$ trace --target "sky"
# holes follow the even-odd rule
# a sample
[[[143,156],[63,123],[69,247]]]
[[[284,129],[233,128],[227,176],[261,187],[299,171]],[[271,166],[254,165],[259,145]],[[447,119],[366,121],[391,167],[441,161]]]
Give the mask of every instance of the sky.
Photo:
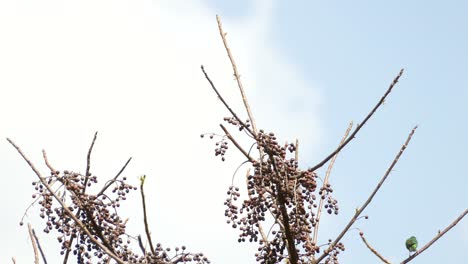
[[[26,227],[18,224],[31,203],[33,172],[4,138],[9,137],[17,143],[43,173],[47,173],[41,151],[46,149],[50,161],[56,168],[84,172],[88,147],[96,130],[99,134],[92,156],[91,172],[104,182],[115,175],[129,157],[133,159],[124,174],[135,186],[141,174],[147,174],[145,189],[153,239],[169,247],[185,245],[192,251],[205,253],[214,263],[254,263],[255,245],[237,244],[237,232],[225,223],[223,202],[234,172],[243,159],[231,146],[223,163],[214,155],[214,141],[199,138],[201,133],[222,133],[218,125],[228,113],[212,91],[200,70],[202,64],[230,105],[246,119],[241,100],[217,27],[215,16],[220,15],[258,126],[277,133],[281,141],[293,142],[298,137],[300,144],[300,166],[304,168],[314,165],[337,146],[349,122],[359,123],[384,92],[402,67],[406,71],[382,107],[338,158],[332,172],[331,182],[341,210],[338,216],[324,218],[319,239],[325,242],[339,233],[376,185],[414,126],[419,126],[406,152],[365,212],[370,217],[355,224],[378,251],[396,264],[408,256],[403,241],[414,234],[423,245],[466,209],[466,164],[468,95],[468,27],[468,4],[463,1],[396,1],[388,2],[362,1],[235,1],[200,0],[186,1],[0,1],[0,157],[0,171],[7,183],[1,193],[0,208],[4,215],[1,230],[6,239],[0,240],[0,262],[8,263],[14,256],[20,264],[31,262],[33,255]],[[468,222],[463,221],[411,263],[455,263],[468,258]],[[342,239],[347,249],[340,256],[341,263],[377,263],[378,259],[361,243],[357,229],[353,229]],[[32,206],[24,221],[31,223],[38,233],[51,263],[59,263],[58,243],[41,232],[43,226],[36,216],[40,206]],[[121,213],[129,218],[129,233],[143,233],[139,194],[135,191]],[[246,166],[234,177],[234,183],[242,187]]]

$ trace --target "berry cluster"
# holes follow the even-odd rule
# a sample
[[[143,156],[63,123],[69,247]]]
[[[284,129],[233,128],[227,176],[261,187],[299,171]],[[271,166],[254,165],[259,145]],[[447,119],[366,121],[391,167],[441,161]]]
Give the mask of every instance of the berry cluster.
[[[328,256],[329,257],[325,259],[325,264],[339,264],[338,257],[339,253],[345,250],[345,249],[344,245],[340,242],[329,252]]]
[[[228,224],[240,231],[238,239],[239,242],[255,242],[259,244],[258,251],[255,255],[258,263],[279,263],[289,257],[287,250],[288,241],[287,236],[292,236],[292,240],[298,253],[299,263],[305,263],[311,260],[320,251],[320,247],[314,244],[311,240],[313,230],[319,220],[317,216],[318,196],[325,202],[325,210],[330,214],[338,214],[338,202],[330,195],[333,191],[330,184],[326,184],[319,189],[317,187],[317,174],[310,169],[303,170],[299,168],[295,155],[297,150],[295,144],[288,144],[280,145],[274,133],[267,133],[261,130],[255,136],[257,148],[261,154],[261,158],[251,162],[254,172],[247,177],[247,188],[248,198],[239,205],[235,202],[240,196],[239,187],[230,186],[227,194],[225,214]],[[344,250],[344,246],[340,243],[331,249],[327,261],[332,264],[340,250]],[[267,234],[262,229],[262,225],[273,222]],[[232,125],[239,126],[239,122],[232,118],[224,118]]]
[[[91,239],[85,230],[86,228],[93,238],[119,258],[129,263],[154,263],[154,264],[187,262],[202,263],[209,263],[208,259],[201,253],[194,254],[185,251],[185,246],[175,248],[175,254],[170,254],[170,248],[165,249],[158,243],[153,253],[148,250],[143,256],[132,252],[130,236],[126,234],[126,221],[123,221],[117,210],[126,199],[129,193],[137,188],[126,183],[126,177],[110,181],[96,194],[89,194],[90,187],[98,182],[97,177],[90,174],[86,176],[76,172],[65,170],[63,172],[57,171],[52,171],[49,176],[44,178],[44,183],[40,181],[32,182],[36,193],[31,196],[39,201],[40,209],[40,217],[46,220],[44,232],[49,233],[55,229],[58,233],[57,239],[61,246],[60,254],[65,255],[71,253],[76,256],[77,263],[109,263],[110,257],[101,246]],[[68,212],[54,199],[54,194],[67,206]],[[51,191],[58,185],[58,191],[52,195]],[[77,223],[74,218],[80,220]]]
[[[209,135],[209,139],[213,139],[216,136],[221,137],[221,139],[215,143],[215,156],[221,156],[221,160],[224,161],[225,161],[225,154],[228,148],[228,142],[225,136],[221,136],[213,134],[214,133],[211,133],[207,134],[201,134],[200,137],[204,139],[205,135]]]
[[[330,214],[334,213],[336,216],[339,212],[339,210],[338,201],[331,196],[331,194],[333,191],[330,184],[328,183],[326,184],[320,188],[319,194],[324,201],[326,201],[326,203],[324,206],[325,209],[327,209],[327,213]]]

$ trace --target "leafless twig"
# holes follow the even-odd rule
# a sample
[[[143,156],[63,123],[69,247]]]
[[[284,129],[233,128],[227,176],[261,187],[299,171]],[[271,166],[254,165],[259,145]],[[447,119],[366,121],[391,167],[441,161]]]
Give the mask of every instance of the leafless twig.
[[[240,145],[232,136],[225,127],[221,124],[220,125],[221,129],[222,128],[226,135],[230,140],[241,152],[250,162],[254,162],[255,160],[251,157],[250,156]]]
[[[247,99],[242,83],[240,78],[240,74],[238,72],[236,64],[232,55],[228,44],[226,38],[226,34],[223,30],[221,21],[219,16],[217,15],[216,17],[218,25],[219,32],[224,44],[227,53],[231,63],[234,73],[235,78],[237,82],[246,110],[249,117],[249,119],[252,125],[253,134],[256,138],[257,132],[256,124]]]
[[[37,246],[38,248],[44,263],[45,264],[47,264],[48,263],[41,245],[34,229],[32,229],[32,233],[37,244]]]
[[[209,77],[205,70],[203,65],[202,64],[201,69],[204,74],[206,79],[207,79],[215,93],[216,93],[218,97],[232,115],[241,125],[243,127],[253,136],[254,134],[252,130],[247,126],[246,125],[238,116],[227,103],[220,93],[219,92],[212,81]]]
[[[39,264],[38,248],[37,247],[36,241],[33,234],[31,225],[32,224],[28,223],[28,228],[29,234],[33,248],[34,252],[34,262],[35,264]]]
[[[407,139],[403,145],[393,161],[380,181],[375,188],[371,194],[361,207],[357,209],[354,215],[347,225],[337,237],[324,252],[324,253],[313,262],[315,264],[319,263],[324,258],[329,254],[331,249],[333,249],[342,238],[347,232],[351,226],[352,226],[359,216],[365,209],[372,200],[375,195],[379,190],[398,161],[401,155],[402,155],[410,141],[414,133],[417,128],[417,126],[412,129],[412,130],[408,136]]]
[[[354,139],[356,135],[359,131],[373,115],[376,111],[384,102],[387,96],[389,95],[393,88],[399,80],[402,75],[405,69],[401,69],[399,73],[394,79],[385,93],[381,98],[377,104],[375,106],[368,114],[361,123],[357,125],[357,126],[349,138],[341,145],[331,153],[323,160],[313,167],[312,166],[311,170],[314,171],[321,167],[327,162],[331,159],[352,140]]]
[[[324,201],[325,195],[321,195],[321,196],[317,210],[316,223],[314,227],[313,236],[313,245],[317,245],[318,236],[318,232],[320,221],[322,209]],[[338,151],[333,157],[327,169],[325,177],[323,182],[323,186],[325,186],[328,184],[331,171],[332,168],[339,153]],[[347,138],[352,128],[353,124],[351,121],[339,145],[340,146],[342,145]]]
[[[56,173],[56,171],[50,163],[49,163],[47,155],[45,150],[43,149],[42,151],[44,160],[47,167],[50,169],[51,173]]]
[[[375,255],[383,262],[387,264],[391,264],[391,262],[389,261],[384,257],[367,242],[369,241],[366,240],[362,231],[360,231],[360,236],[362,240],[370,251]]]
[[[138,244],[140,248],[141,249],[143,254],[146,256],[146,250],[143,244],[143,242],[141,236],[142,235],[138,235],[137,240],[138,240]]]
[[[109,180],[104,186],[101,190],[96,196],[98,197],[104,193],[117,179],[125,169],[132,159],[132,157],[130,157],[126,162],[124,165],[113,179]]]
[[[468,212],[468,209],[464,209],[466,210],[459,216],[448,226],[442,231],[439,231],[437,235],[430,241],[425,245],[422,247],[409,257],[401,262],[401,264],[404,264],[409,262],[413,259],[419,255],[427,249],[441,237],[457,224],[462,219],[463,219]]]
[[[147,176],[142,176],[140,179],[140,190],[141,194],[143,211],[145,232],[150,246],[150,249],[153,255],[157,255],[156,254],[152,241],[147,219],[146,206],[144,191],[144,187],[145,177]]]
[[[87,185],[88,179],[88,178],[91,174],[90,175],[91,157],[92,149],[93,149],[95,142],[97,138],[97,132],[98,134],[97,130],[94,135],[93,139],[88,151],[87,157],[87,161],[85,178],[84,187],[82,191],[82,193],[85,193]]]

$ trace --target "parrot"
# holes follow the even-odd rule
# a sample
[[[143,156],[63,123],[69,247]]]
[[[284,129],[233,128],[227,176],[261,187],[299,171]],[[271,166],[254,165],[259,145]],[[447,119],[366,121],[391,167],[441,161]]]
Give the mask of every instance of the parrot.
[[[411,236],[411,237],[407,239],[405,244],[407,249],[409,250],[409,253],[414,252],[416,251],[418,244],[418,242],[415,236]]]

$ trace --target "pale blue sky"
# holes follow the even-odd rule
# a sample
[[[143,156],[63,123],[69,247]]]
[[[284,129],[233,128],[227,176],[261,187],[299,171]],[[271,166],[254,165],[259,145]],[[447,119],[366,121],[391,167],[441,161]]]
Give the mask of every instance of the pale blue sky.
[[[253,263],[253,247],[237,244],[237,234],[224,224],[224,194],[235,169],[242,159],[231,151],[225,164],[213,158],[213,145],[199,138],[200,132],[220,132],[217,124],[226,113],[199,71],[200,64],[204,64],[211,77],[237,110],[241,107],[230,67],[217,32],[215,14],[221,15],[259,125],[267,129],[275,129],[285,141],[301,140],[301,166],[313,165],[336,146],[350,121],[359,122],[380,97],[402,67],[406,72],[385,104],[337,160],[331,180],[342,210],[338,217],[326,218],[321,236],[322,241],[335,236],[366,198],[385,171],[413,126],[419,127],[407,151],[366,212],[371,219],[357,223],[373,246],[396,263],[407,256],[403,240],[414,234],[423,245],[462,212],[467,204],[466,156],[468,127],[465,122],[468,109],[468,49],[468,5],[462,1],[394,1],[390,2],[360,1],[347,2],[329,1],[201,1],[86,1],[76,2],[46,1],[40,4],[33,1],[0,2],[0,32],[3,40],[0,44],[0,104],[2,124],[1,138],[11,137],[40,165],[41,159],[40,149],[45,148],[58,168],[82,170],[87,147],[94,131],[99,130],[99,139],[95,151],[95,173],[106,177],[115,173],[130,155],[134,158],[126,175],[136,183],[139,174],[147,174],[149,204],[152,208],[153,230],[159,241],[168,246],[185,244],[195,251],[203,251],[216,263]],[[12,240],[0,242],[0,262],[5,263],[14,255],[21,262],[30,263],[32,254],[26,230],[16,225],[30,202],[32,172],[5,141],[0,146],[0,173],[13,179],[1,197],[1,211],[10,213],[1,230]],[[468,258],[468,223],[464,220],[412,263],[456,263]],[[341,256],[341,263],[379,263],[363,245],[356,231],[352,231],[343,240],[347,249]],[[131,209],[129,213],[134,234],[141,218]],[[47,246],[50,252],[56,252],[53,239]],[[139,205],[139,196],[135,195],[131,208]],[[186,207],[190,217],[180,211],[180,207]],[[40,231],[41,225],[30,218]]]

